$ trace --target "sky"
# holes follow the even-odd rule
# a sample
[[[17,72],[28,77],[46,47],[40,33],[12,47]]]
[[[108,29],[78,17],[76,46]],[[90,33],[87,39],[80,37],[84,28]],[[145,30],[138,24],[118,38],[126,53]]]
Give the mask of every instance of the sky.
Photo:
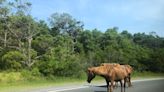
[[[132,34],[140,32],[144,32],[148,34],[148,33],[153,31],[157,33],[157,35],[164,37],[164,0],[29,0],[32,4],[32,8],[31,13],[33,17],[37,19],[41,19],[47,21],[50,16],[54,13],[58,12],[59,13],[68,13],[74,18],[79,21],[82,21],[84,24],[84,29],[87,29],[91,30],[96,28],[101,31],[104,32],[109,28],[118,27],[120,32],[123,30],[128,30],[128,32],[132,33]]]

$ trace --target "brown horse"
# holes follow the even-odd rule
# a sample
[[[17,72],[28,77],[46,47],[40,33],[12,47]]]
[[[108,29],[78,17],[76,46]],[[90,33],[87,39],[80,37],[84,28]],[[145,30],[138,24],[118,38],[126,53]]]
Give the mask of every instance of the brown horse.
[[[120,66],[120,64],[116,63],[102,63],[101,66],[103,66],[112,67],[110,68]],[[114,88],[117,87],[118,87],[118,82],[114,82]],[[106,80],[107,86],[108,88],[109,84]]]
[[[110,92],[114,91],[113,90],[114,81],[119,82],[120,82],[121,86],[121,92],[123,92],[123,79],[124,81],[124,92],[125,90],[125,86],[127,74],[125,70],[120,67],[120,65],[116,66],[118,67],[111,66],[111,67],[104,65],[106,66],[101,65],[103,66],[96,67],[88,68],[88,78],[87,80],[89,84],[93,78],[95,78],[96,75],[102,76],[104,79],[105,77],[105,79],[107,83],[107,90]],[[109,87],[109,82],[111,82],[111,84]]]
[[[133,68],[129,65],[122,65],[120,66],[125,67],[125,69],[128,75],[127,77],[128,79],[128,85],[129,87],[132,86],[131,79],[131,74],[133,70]]]
[[[132,87],[131,80],[131,74],[133,70],[133,68],[129,65],[121,65],[122,68],[123,69],[127,72],[128,76],[127,74],[127,80],[129,88],[131,85]],[[104,66],[113,67],[111,66],[115,67],[120,66],[120,64],[116,63],[103,63],[100,65]],[[116,82],[116,84],[117,84],[117,83]]]

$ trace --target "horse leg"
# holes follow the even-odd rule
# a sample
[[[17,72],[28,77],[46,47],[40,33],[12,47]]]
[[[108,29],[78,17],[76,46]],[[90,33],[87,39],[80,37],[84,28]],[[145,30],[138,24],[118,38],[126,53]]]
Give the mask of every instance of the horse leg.
[[[109,86],[109,82],[106,78],[107,90],[108,92]]]
[[[129,86],[129,76],[127,76],[126,79],[126,83],[124,84],[128,84],[128,88]]]
[[[113,83],[113,88],[115,88],[115,86],[116,82]]]
[[[132,86],[131,79],[130,73],[129,75],[129,87]]]
[[[122,83],[122,80],[120,80],[121,90],[121,92],[123,92],[122,85],[123,81]]]
[[[114,81],[111,81],[110,89],[109,92],[113,92],[113,87]]]
[[[114,83],[114,88],[117,88],[118,86],[118,82],[116,80]]]
[[[124,78],[124,92],[125,92],[126,84],[127,78]]]
[[[118,82],[115,82],[115,85],[117,89],[118,87]]]

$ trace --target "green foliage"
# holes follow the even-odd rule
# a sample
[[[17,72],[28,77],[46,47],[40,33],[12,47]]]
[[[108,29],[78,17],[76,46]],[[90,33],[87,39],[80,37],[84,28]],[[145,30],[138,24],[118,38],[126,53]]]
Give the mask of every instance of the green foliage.
[[[149,62],[148,66],[151,71],[157,72],[161,72],[160,71],[164,72],[164,62],[163,64],[164,58],[164,48],[162,48],[154,50],[154,54],[153,52],[152,56],[150,60],[150,64]]]
[[[50,33],[54,36],[62,33],[63,34],[68,34],[69,36],[76,37],[81,30],[82,30],[83,24],[79,21],[75,20],[77,19],[72,18],[72,16],[66,13],[58,14],[60,13],[54,13],[49,19],[50,23],[52,27],[52,30],[51,28]]]
[[[8,83],[20,81],[24,80],[20,72],[1,72],[0,75],[0,82],[4,82],[3,83],[7,82]]]
[[[70,49],[69,49],[63,44],[62,46],[62,44],[57,46],[53,48],[52,48],[46,53],[44,57],[46,59],[43,59],[47,62],[42,62],[40,65],[40,70],[44,75],[49,76],[53,75],[56,76],[77,76],[80,71],[81,71],[80,68],[81,70],[80,66],[81,66],[79,61],[76,55],[75,54],[71,54]],[[73,66],[75,67],[72,67]]]
[[[23,80],[27,80],[31,81],[32,80],[36,80],[40,78],[41,77],[41,73],[40,73],[38,68],[33,68],[33,69],[29,71],[30,70],[22,70],[20,73],[23,79]]]
[[[10,51],[8,52],[4,55],[2,57],[2,63],[0,64],[6,65],[2,68],[7,69],[11,69],[18,70],[22,68],[22,62],[24,61],[25,57],[18,51]]]
[[[45,54],[47,50],[48,50],[50,46],[53,46],[53,37],[50,35],[40,35],[39,37],[38,35],[32,43],[32,47],[37,51],[39,55]]]
[[[80,78],[85,72],[88,67],[93,66],[97,66],[104,62],[108,63],[110,62],[114,62],[122,64],[129,64],[133,66],[134,70],[139,71],[143,71],[164,72],[164,38],[158,36],[154,31],[149,34],[141,33],[130,34],[127,30],[123,30],[120,34],[117,27],[110,28],[103,32],[97,29],[91,30],[83,29],[83,24],[81,21],[77,20],[70,15],[66,13],[54,13],[49,19],[49,24],[42,20],[36,21],[29,13],[31,3],[23,1],[19,4],[20,0],[16,0],[10,3],[6,0],[0,0],[0,71],[20,71],[22,76],[26,77],[26,80],[32,80],[39,76],[49,77],[54,78],[59,76],[72,77],[76,77]],[[51,27],[47,26],[50,25]]]

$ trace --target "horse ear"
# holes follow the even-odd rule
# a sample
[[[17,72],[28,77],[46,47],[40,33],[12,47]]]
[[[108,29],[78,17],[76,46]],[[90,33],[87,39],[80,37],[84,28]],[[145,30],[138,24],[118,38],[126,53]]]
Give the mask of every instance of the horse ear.
[[[88,72],[93,73],[93,68],[88,68]]]
[[[87,68],[85,71],[87,74],[90,70],[90,68]]]
[[[104,63],[101,63],[100,66],[104,66]]]

